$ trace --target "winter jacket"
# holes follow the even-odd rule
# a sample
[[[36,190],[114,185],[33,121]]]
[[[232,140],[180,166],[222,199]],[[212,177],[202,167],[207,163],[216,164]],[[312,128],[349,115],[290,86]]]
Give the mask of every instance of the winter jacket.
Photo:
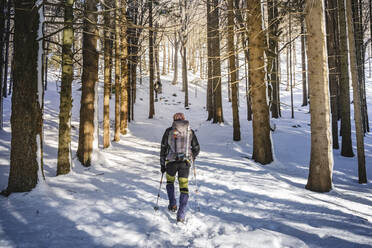
[[[172,127],[168,127],[170,128],[167,128],[164,134],[161,142],[160,161],[161,166],[165,166],[166,158],[169,152],[170,148],[168,144],[168,138],[169,134],[172,129]],[[193,130],[191,130],[192,132],[191,148],[192,156],[193,161],[199,153],[200,151],[200,147],[196,136]]]

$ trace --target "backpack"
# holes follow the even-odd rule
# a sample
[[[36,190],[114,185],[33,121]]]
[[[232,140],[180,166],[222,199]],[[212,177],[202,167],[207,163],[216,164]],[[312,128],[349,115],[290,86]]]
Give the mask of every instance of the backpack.
[[[173,122],[172,126],[169,133],[168,138],[169,151],[166,159],[170,162],[175,161],[183,161],[191,158],[191,154],[192,154],[191,150],[192,132],[190,128],[188,120],[178,120]]]

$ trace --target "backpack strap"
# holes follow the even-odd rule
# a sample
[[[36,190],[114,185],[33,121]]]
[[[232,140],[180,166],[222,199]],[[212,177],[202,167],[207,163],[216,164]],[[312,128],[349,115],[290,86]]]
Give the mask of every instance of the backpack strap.
[[[186,158],[189,158],[189,146],[188,148],[189,144],[189,136],[190,126],[188,125],[186,133],[186,146],[185,144],[186,150]]]

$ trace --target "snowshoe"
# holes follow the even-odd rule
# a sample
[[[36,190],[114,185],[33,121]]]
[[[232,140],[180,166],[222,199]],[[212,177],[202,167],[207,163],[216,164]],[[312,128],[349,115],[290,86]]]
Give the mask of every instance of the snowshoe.
[[[175,213],[176,211],[177,213],[177,206],[176,205],[172,206],[169,205],[168,208],[168,210]]]

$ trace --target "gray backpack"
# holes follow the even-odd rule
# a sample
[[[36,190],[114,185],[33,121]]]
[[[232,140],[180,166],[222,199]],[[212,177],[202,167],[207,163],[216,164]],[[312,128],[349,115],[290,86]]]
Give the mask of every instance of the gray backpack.
[[[168,144],[170,148],[166,159],[170,162],[175,161],[183,161],[191,158],[191,148],[192,132],[190,128],[188,120],[178,120],[173,122],[172,127],[169,133],[168,138]]]

